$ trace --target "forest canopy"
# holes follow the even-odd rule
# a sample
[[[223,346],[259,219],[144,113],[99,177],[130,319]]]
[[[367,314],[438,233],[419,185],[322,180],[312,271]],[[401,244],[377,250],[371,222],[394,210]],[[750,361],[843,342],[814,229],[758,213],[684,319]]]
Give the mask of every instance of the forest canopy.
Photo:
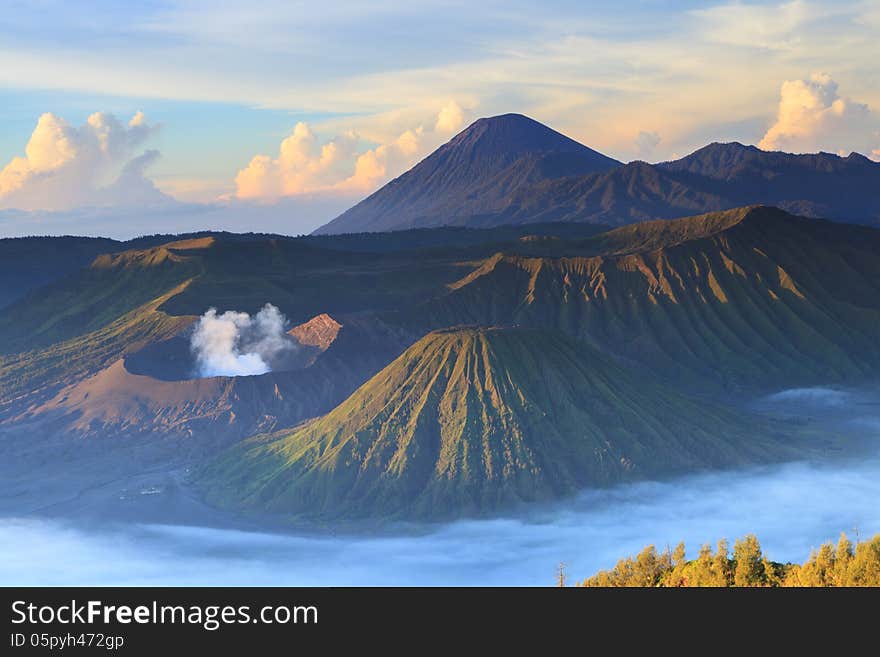
[[[804,564],[772,562],[764,555],[757,537],[750,534],[736,541],[731,552],[728,542],[722,538],[714,550],[708,544],[702,546],[696,559],[687,560],[685,543],[680,543],[676,548],[659,551],[651,544],[636,555],[622,559],[611,570],[601,571],[577,585],[585,587],[853,587],[880,586],[880,533],[867,541],[856,540],[854,544],[844,532],[836,544],[829,542],[814,550]]]

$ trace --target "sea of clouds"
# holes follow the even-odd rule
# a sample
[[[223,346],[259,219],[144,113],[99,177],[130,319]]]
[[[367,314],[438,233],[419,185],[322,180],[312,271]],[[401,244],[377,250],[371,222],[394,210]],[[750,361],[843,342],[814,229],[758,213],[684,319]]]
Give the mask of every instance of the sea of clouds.
[[[840,426],[876,443],[875,456],[815,463],[801,462],[736,471],[705,473],[659,482],[643,482],[584,492],[573,499],[507,517],[418,526],[401,526],[380,535],[276,533],[189,526],[142,524],[84,525],[71,520],[13,517],[0,518],[0,582],[7,585],[553,585],[558,563],[565,562],[570,579],[581,579],[652,543],[662,549],[684,540],[692,557],[704,543],[756,533],[770,559],[802,562],[813,548],[843,532],[868,538],[880,530],[880,396],[826,388],[769,397],[765,401],[786,412],[823,411],[834,398],[833,411],[841,415]]]
[[[769,557],[777,561],[804,560],[812,548],[844,531],[866,537],[880,531],[880,459],[827,466],[799,463],[747,471],[698,475],[667,482],[646,482],[584,493],[572,501],[540,509],[523,516],[458,522],[426,527],[404,527],[388,535],[349,536],[263,533],[200,527],[156,525],[119,525],[94,529],[60,521],[29,518],[0,518],[0,581],[8,585],[552,585],[558,563],[565,562],[570,578],[581,579],[650,543],[662,548],[685,540],[692,557],[702,543],[757,533]]]

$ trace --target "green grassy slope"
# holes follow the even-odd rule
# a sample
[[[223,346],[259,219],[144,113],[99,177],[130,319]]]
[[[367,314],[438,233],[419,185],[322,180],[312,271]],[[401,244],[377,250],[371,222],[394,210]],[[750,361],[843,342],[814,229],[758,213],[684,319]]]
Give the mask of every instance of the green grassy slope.
[[[87,266],[99,254],[112,251],[119,247],[120,243],[110,239],[82,237],[24,237],[0,239],[0,309],[10,304],[32,290],[55,281]]]
[[[550,328],[580,337],[678,383],[698,387],[712,385],[728,391],[747,391],[806,383],[852,380],[872,376],[880,362],[880,344],[876,339],[880,319],[880,231],[799,218],[771,208],[757,207],[667,222],[656,222],[623,228],[565,247],[582,250],[585,255],[530,257],[500,253],[482,262],[474,271],[451,286],[448,294],[413,309],[408,322],[427,328],[464,324],[503,324]]]
[[[623,369],[595,350],[558,334],[542,331],[491,328],[441,331],[427,335],[327,415],[301,428],[253,438],[230,449],[205,468],[200,478],[210,500],[218,504],[279,513],[316,515],[437,517],[485,512],[518,502],[551,499],[585,486],[709,467],[721,467],[766,460],[792,453],[792,446],[784,436],[769,437],[768,427],[714,406],[696,403]]]
[[[278,305],[294,324],[326,311],[397,307],[438,292],[469,268],[446,252],[427,257],[420,253],[352,253],[313,247],[302,240],[214,235],[207,235],[98,256],[89,267],[51,285],[33,291],[0,313],[0,412],[4,418],[21,413],[29,405],[44,401],[59,389],[98,372],[120,357],[137,352],[148,344],[173,337],[210,306],[254,312],[268,302]],[[385,355],[384,341],[367,338],[360,348],[377,350],[386,361],[352,355],[358,384],[386,364],[410,342],[405,342],[393,354]],[[331,381],[314,384],[321,390],[336,390]],[[371,363],[364,372],[362,361]]]
[[[193,321],[192,317],[172,317],[158,310],[163,302],[186,287],[186,281],[171,290],[126,313],[95,330],[44,347],[8,355],[0,355],[0,420],[31,405],[48,399],[63,386],[74,383],[106,367],[116,360],[149,344],[176,335]]]
[[[202,267],[198,257],[182,255],[177,249],[161,246],[147,249],[98,256],[89,267],[66,279],[46,287],[34,290],[4,310],[0,317],[0,354],[11,354],[43,348],[106,328],[126,315],[162,296],[172,297],[167,293],[200,274]]]
[[[275,304],[295,323],[306,321],[320,312],[339,313],[393,309],[439,293],[447,283],[461,275],[463,268],[450,253],[442,253],[429,257],[407,253],[379,253],[349,252],[318,248],[301,241],[273,240],[247,243],[219,242],[199,254],[204,271],[184,293],[171,300],[163,309],[172,314],[200,314],[210,306],[254,312],[268,302]]]
[[[342,313],[396,309],[437,294],[471,267],[469,260],[462,264],[460,249],[384,253],[352,252],[315,247],[299,239],[230,239],[220,236],[209,236],[99,256],[88,267],[52,284],[32,291],[0,313],[0,354],[11,354],[42,348],[96,331],[186,281],[192,281],[182,293],[170,296],[161,310],[175,316],[199,315],[210,307],[255,312],[267,302],[275,304],[296,324],[323,312]]]
[[[211,234],[154,244],[162,237],[144,238],[144,247],[96,256],[88,267],[70,273],[63,279],[31,291],[0,313],[0,353],[9,356],[43,350],[102,330],[155,298],[167,297],[160,310],[171,316],[197,316],[210,307],[255,312],[269,301],[280,307],[294,324],[324,312],[343,313],[400,309],[437,295],[495,247],[516,245],[523,229],[469,230],[439,229],[380,235],[351,235],[334,238],[278,238],[274,236]],[[533,230],[577,236],[588,235],[596,229],[579,227],[572,231],[563,226],[536,226]],[[167,294],[186,280],[190,283],[175,294]],[[121,338],[125,333],[110,332]],[[27,240],[15,242],[28,246]]]

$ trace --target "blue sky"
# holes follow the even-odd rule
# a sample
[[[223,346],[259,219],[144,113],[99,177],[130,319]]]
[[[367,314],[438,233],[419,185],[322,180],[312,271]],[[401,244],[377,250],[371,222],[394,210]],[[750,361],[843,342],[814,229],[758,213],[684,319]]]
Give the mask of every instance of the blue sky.
[[[736,140],[789,151],[861,152],[880,158],[880,38],[880,4],[875,1],[702,2],[672,1],[562,2],[276,2],[185,0],[152,2],[13,0],[0,17],[0,170],[0,209],[65,212],[131,197],[151,202],[284,204],[290,208],[315,202],[331,211],[366,194],[422,157],[476,117],[512,111],[526,113],[617,159],[654,161],[681,156],[710,141]],[[138,194],[103,192],[125,166],[148,151],[136,168],[162,195],[151,196],[138,179]],[[114,117],[119,146],[108,152],[87,120],[97,111]],[[26,154],[27,143],[63,140],[33,158]],[[94,192],[65,195],[73,180],[94,187]],[[137,128],[124,128],[137,112],[144,113]],[[46,182],[51,176],[68,179],[63,185]],[[52,207],[40,203],[49,194]]]

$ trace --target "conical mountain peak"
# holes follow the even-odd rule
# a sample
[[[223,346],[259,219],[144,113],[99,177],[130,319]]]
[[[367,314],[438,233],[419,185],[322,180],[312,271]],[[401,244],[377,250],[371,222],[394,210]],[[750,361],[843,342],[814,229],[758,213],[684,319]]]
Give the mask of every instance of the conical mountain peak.
[[[522,188],[550,179],[608,171],[621,164],[530,118],[519,114],[506,114],[477,120],[414,167],[317,231],[324,234],[370,232],[466,223],[473,216],[493,213],[503,209],[513,193]]]

